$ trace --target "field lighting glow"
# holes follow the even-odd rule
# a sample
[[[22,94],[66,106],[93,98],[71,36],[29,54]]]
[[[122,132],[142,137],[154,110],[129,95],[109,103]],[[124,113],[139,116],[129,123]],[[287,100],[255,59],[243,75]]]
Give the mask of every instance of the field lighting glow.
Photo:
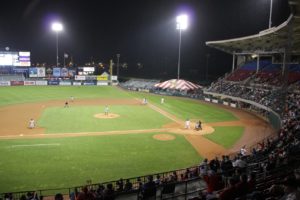
[[[63,30],[63,27],[61,23],[56,22],[52,24],[52,30],[54,31],[58,31],[56,32],[61,31]]]
[[[188,25],[188,16],[186,15],[179,15],[179,17],[178,15],[176,19],[177,25],[177,29],[179,29],[183,30],[187,29]]]

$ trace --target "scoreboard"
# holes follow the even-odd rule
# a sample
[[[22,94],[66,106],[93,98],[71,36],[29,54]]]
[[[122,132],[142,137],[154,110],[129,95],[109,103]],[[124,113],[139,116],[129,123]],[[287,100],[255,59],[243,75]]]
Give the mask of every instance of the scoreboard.
[[[13,66],[26,67],[31,66],[30,56],[30,52],[24,51],[16,52],[4,51],[0,51],[0,66]]]

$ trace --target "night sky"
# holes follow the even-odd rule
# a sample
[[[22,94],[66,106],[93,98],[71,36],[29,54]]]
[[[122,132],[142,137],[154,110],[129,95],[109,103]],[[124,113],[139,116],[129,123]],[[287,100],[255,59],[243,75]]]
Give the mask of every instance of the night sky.
[[[38,63],[46,62],[54,65],[56,61],[56,35],[51,29],[51,22],[60,21],[64,26],[64,31],[59,34],[59,51],[61,62],[64,52],[72,56],[75,63],[81,66],[90,61],[108,63],[111,58],[116,62],[116,53],[121,54],[120,63],[128,62],[128,68],[121,69],[120,74],[129,76],[158,78],[176,78],[177,70],[179,31],[176,28],[176,16],[182,13],[189,15],[189,28],[182,33],[181,64],[181,77],[195,80],[204,78],[207,64],[207,54],[209,54],[208,65],[208,75],[213,78],[223,74],[231,69],[232,56],[205,46],[205,41],[227,39],[255,34],[264,29],[268,28],[270,0],[193,0],[189,1],[167,0],[108,0],[104,1],[92,0],[2,0],[0,8],[0,51],[4,51],[7,46],[12,50],[26,50],[31,51],[32,63]],[[273,0],[273,25],[278,25],[287,19],[290,13],[288,4],[286,0]],[[137,63],[142,64],[138,68]]]

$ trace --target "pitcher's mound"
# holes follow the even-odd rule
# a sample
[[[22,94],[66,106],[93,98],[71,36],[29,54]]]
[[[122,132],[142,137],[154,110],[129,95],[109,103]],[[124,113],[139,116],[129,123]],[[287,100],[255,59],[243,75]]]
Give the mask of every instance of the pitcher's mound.
[[[174,140],[175,138],[175,136],[167,134],[157,134],[153,136],[154,139],[159,140],[166,141],[170,140]]]
[[[106,115],[103,113],[99,113],[94,115],[95,118],[106,119],[110,119],[120,117],[120,115],[112,113],[110,113],[107,115]]]

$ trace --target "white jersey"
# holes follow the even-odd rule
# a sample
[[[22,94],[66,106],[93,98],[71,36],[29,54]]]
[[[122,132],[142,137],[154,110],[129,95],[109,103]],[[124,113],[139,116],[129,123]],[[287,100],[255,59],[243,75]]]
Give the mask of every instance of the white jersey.
[[[35,121],[34,120],[30,120],[29,124],[29,128],[34,128],[35,126]]]
[[[190,128],[190,121],[188,119],[185,123],[185,128],[188,129]]]

